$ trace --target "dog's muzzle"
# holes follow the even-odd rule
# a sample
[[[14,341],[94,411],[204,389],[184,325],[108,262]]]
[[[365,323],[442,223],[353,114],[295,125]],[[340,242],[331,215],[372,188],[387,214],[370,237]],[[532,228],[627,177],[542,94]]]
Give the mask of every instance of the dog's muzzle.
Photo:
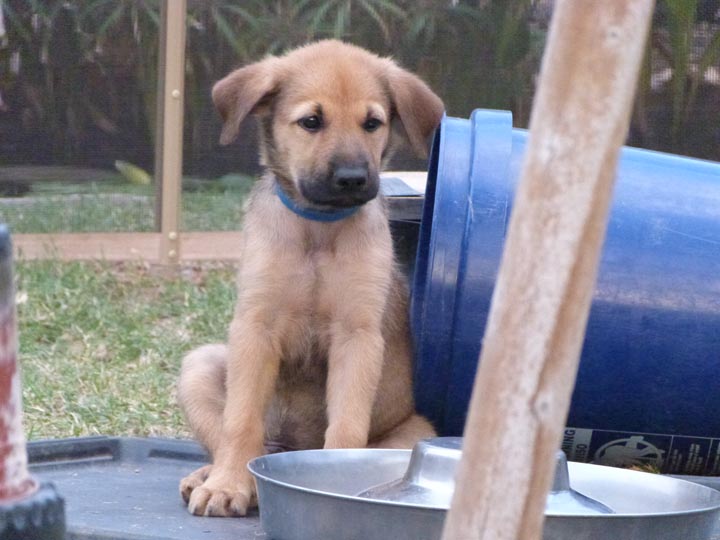
[[[333,169],[329,175],[321,180],[300,182],[300,191],[303,197],[313,204],[338,208],[345,208],[362,205],[373,199],[377,196],[379,188],[379,178],[368,171],[367,167],[355,166],[340,166]]]

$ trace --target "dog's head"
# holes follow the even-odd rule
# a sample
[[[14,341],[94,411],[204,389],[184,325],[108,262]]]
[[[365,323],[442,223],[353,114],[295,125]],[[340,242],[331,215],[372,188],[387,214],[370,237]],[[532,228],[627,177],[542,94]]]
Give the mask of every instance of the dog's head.
[[[313,206],[345,207],[363,204],[376,196],[379,188],[379,172],[391,146],[393,126],[406,137],[419,156],[426,156],[430,136],[439,123],[443,112],[443,103],[419,78],[397,66],[392,60],[379,57],[360,48],[330,39],[305,46],[280,57],[270,57],[232,72],[214,86],[212,94],[214,102],[224,121],[220,142],[227,145],[237,137],[240,124],[247,115],[254,114],[259,118],[261,129],[261,163],[272,171],[282,183]]]

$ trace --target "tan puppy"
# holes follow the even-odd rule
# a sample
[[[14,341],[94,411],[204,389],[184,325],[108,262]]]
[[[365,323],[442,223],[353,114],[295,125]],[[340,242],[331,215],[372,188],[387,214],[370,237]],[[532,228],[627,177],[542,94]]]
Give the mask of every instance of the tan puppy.
[[[365,447],[411,447],[418,439],[434,435],[430,424],[415,413],[412,392],[411,350],[407,313],[407,286],[394,262],[388,218],[382,197],[378,197],[379,172],[391,146],[393,128],[408,140],[418,153],[425,154],[429,137],[441,119],[443,103],[420,79],[398,67],[395,63],[339,41],[323,41],[236,70],[214,86],[213,99],[225,122],[220,142],[227,144],[236,139],[241,121],[251,113],[258,117],[261,129],[261,161],[267,170],[250,195],[243,230],[243,255],[238,278],[238,298],[227,345],[208,345],[191,352],[184,360],[179,385],[179,400],[194,434],[210,451],[213,462],[182,480],[179,488],[191,514],[229,517],[245,514],[254,497],[254,482],[246,467],[249,460],[263,454],[266,441],[287,449]]]

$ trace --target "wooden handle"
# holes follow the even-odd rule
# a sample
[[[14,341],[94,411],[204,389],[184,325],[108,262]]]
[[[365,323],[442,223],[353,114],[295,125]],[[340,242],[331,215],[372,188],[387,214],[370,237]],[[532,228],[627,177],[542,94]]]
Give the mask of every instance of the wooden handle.
[[[8,509],[17,501],[28,497],[37,491],[38,485],[28,472],[25,438],[22,426],[21,384],[18,369],[17,356],[18,348],[12,246],[9,231],[4,224],[0,224],[0,505],[4,506],[3,519],[11,515]],[[5,531],[4,523],[0,530]]]
[[[466,427],[462,461],[458,469],[456,490],[443,532],[443,540],[540,540],[545,506],[554,471],[554,454],[559,447],[574,383],[604,235],[619,149],[625,139],[637,78],[654,2],[650,0],[557,0],[531,119],[528,145],[499,274],[494,293]]]

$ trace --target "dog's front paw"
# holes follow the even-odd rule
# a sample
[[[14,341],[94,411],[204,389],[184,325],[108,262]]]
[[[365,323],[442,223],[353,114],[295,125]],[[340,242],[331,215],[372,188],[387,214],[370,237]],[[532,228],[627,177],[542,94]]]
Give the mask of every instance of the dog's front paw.
[[[185,504],[189,503],[191,494],[193,490],[203,484],[207,479],[213,466],[208,464],[196,470],[181,480],[179,487],[180,494]]]
[[[249,507],[255,503],[254,485],[251,478],[245,481],[239,481],[231,477],[219,474],[215,475],[211,474],[202,484],[192,489],[188,501],[188,509],[190,513],[200,516],[228,517],[245,516]]]

